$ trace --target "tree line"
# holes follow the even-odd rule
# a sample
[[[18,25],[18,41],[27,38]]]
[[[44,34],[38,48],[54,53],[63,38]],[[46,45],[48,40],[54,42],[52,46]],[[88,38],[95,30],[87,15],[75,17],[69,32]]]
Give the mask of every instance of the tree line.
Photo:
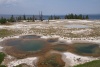
[[[84,16],[86,15],[79,14],[81,15],[71,14],[67,14],[69,15],[65,15],[63,19],[89,19],[88,15]],[[47,19],[52,20],[61,19],[60,16],[57,16],[53,15],[55,16],[52,15]]]
[[[81,14],[80,15],[72,14],[68,14],[70,15],[65,15],[65,19],[89,19],[88,15],[85,16]]]
[[[30,17],[27,17],[26,15],[15,17],[13,15],[9,18],[7,18],[1,17],[0,20],[0,24],[4,24],[8,22],[20,22],[24,20],[28,22],[31,22],[29,21],[34,22],[36,21],[34,20],[38,20],[37,19],[41,21],[45,20],[43,18],[42,12],[39,13],[39,18],[36,18],[34,15]],[[70,15],[65,15],[63,19],[89,19],[88,15],[85,16],[81,14],[80,15],[72,14],[68,14]],[[61,17],[60,16],[52,15],[48,17],[48,20],[52,20],[61,19]]]
[[[56,16],[54,15],[55,16],[51,15],[48,19],[48,20],[52,20],[61,19],[60,16]]]
[[[20,22],[24,20],[27,20],[29,22],[30,21],[35,22],[36,19],[34,15],[31,17],[26,17],[26,15],[15,17],[13,15],[9,18],[7,18],[1,17],[0,20],[0,24],[4,24],[8,22]]]

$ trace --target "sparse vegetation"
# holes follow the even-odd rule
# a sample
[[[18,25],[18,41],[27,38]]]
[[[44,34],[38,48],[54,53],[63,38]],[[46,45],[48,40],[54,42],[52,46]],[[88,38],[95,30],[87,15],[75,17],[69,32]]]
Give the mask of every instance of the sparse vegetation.
[[[65,63],[62,61],[61,56],[62,55],[56,54],[52,54],[44,57],[41,57],[38,63],[38,67],[64,67]]]
[[[54,50],[61,51],[66,51],[67,49],[63,47],[57,47],[55,48],[54,49]]]
[[[8,66],[2,65],[0,65],[0,67],[6,67]]]
[[[4,53],[0,52],[0,65],[4,59],[5,55]]]
[[[96,60],[94,61],[83,64],[75,66],[73,67],[100,67],[100,60]]]
[[[67,51],[69,46],[62,44],[58,45],[60,44],[56,45],[53,46],[53,50],[54,50],[62,52]]]
[[[4,24],[8,21],[6,19],[2,17],[1,19],[0,17],[0,24]]]
[[[1,29],[0,30],[0,37],[5,37],[14,35],[22,33],[20,30],[15,30],[17,31],[13,30]]]
[[[7,67],[5,65],[1,65],[2,61],[4,60],[5,54],[1,52],[0,53],[0,67]]]

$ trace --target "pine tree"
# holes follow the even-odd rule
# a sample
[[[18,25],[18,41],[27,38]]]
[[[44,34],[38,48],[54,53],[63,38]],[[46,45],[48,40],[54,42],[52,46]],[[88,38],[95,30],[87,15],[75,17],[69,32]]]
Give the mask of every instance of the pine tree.
[[[49,18],[49,20],[53,20],[53,16],[51,15]]]
[[[29,23],[30,18],[28,17],[27,19]]]
[[[35,16],[33,14],[32,19],[32,21],[35,22]]]
[[[85,19],[84,15],[82,18],[83,19]]]
[[[55,21],[56,17],[54,14],[54,17],[53,15]]]
[[[30,17],[29,20],[32,20],[32,17]]]
[[[78,19],[82,19],[82,14],[80,14]]]
[[[26,16],[24,14],[23,16],[23,20],[26,20]]]
[[[43,20],[42,10],[39,14],[39,17],[40,21],[44,21]]]
[[[20,15],[18,18],[19,23],[22,19],[22,17]]]
[[[84,15],[80,14],[81,15],[72,14],[68,14],[70,15],[65,15],[65,19],[89,19],[88,14],[85,18]]]
[[[74,19],[78,19],[78,17],[75,13]]]
[[[70,19],[74,19],[74,15],[72,14],[70,14]]]
[[[15,22],[15,19],[13,15],[12,15],[9,20],[9,22]]]
[[[86,19],[89,19],[88,15],[86,15]]]
[[[4,24],[8,21],[6,19],[2,17],[1,19],[0,17],[0,24]]]

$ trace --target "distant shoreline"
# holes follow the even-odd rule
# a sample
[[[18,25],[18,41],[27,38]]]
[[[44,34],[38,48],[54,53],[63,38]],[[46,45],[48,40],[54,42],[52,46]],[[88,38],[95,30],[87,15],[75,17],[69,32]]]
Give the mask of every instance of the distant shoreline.
[[[90,20],[100,20],[100,14],[95,14],[91,15],[93,14],[88,14]],[[13,16],[15,17],[22,16],[24,15],[20,14],[22,15],[13,14],[15,15],[12,14],[12,15],[8,14],[0,14],[0,17],[9,18],[13,15]],[[51,16],[51,15],[43,15],[43,19],[46,20]],[[62,18],[63,20],[65,15],[55,15],[56,16],[60,16],[61,20]],[[26,15],[26,17],[32,17],[33,15]],[[34,15],[37,19],[39,16],[40,15],[38,15]],[[86,16],[84,13],[83,16]],[[52,16],[53,16],[53,15],[52,15]]]

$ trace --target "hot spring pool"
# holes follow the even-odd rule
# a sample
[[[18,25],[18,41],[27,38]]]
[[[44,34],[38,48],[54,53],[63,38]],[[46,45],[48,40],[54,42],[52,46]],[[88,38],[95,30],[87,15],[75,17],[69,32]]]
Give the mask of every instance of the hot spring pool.
[[[18,49],[24,51],[37,51],[41,50],[44,46],[45,42],[38,40],[27,40],[18,42],[16,39],[13,43],[13,41],[9,42],[8,42],[10,46],[16,47]],[[15,43],[16,43],[16,44],[15,45]]]
[[[46,42],[44,40],[36,39],[40,37],[38,36],[33,36],[35,35],[31,36],[33,35],[29,35],[27,36],[22,36],[21,38],[17,39],[11,39],[6,41],[5,44],[7,46],[11,46],[17,48],[18,50],[25,51],[37,51],[42,50],[45,46]]]
[[[73,24],[71,25],[66,25],[63,27],[70,28],[89,28],[89,26],[85,25]]]
[[[73,46],[75,49],[77,53],[84,54],[91,54],[98,55],[99,54],[100,56],[100,48],[98,44],[88,43],[75,43]]]
[[[42,36],[32,35],[24,35],[26,36],[21,36],[21,38],[26,39],[37,39],[41,37]]]
[[[3,41],[4,48],[6,48],[5,51],[6,53],[15,57],[20,58],[26,57],[29,56],[40,56],[44,54],[53,50],[61,52],[65,52],[67,51],[82,55],[91,56],[100,56],[100,48],[98,44],[90,43],[79,43],[69,44],[71,45],[64,43],[61,42],[61,44],[58,40],[58,38],[56,39],[57,38],[51,39],[52,38],[47,39],[43,39],[39,37],[41,36],[28,35],[24,35],[26,36],[22,36],[19,38],[10,39]]]

